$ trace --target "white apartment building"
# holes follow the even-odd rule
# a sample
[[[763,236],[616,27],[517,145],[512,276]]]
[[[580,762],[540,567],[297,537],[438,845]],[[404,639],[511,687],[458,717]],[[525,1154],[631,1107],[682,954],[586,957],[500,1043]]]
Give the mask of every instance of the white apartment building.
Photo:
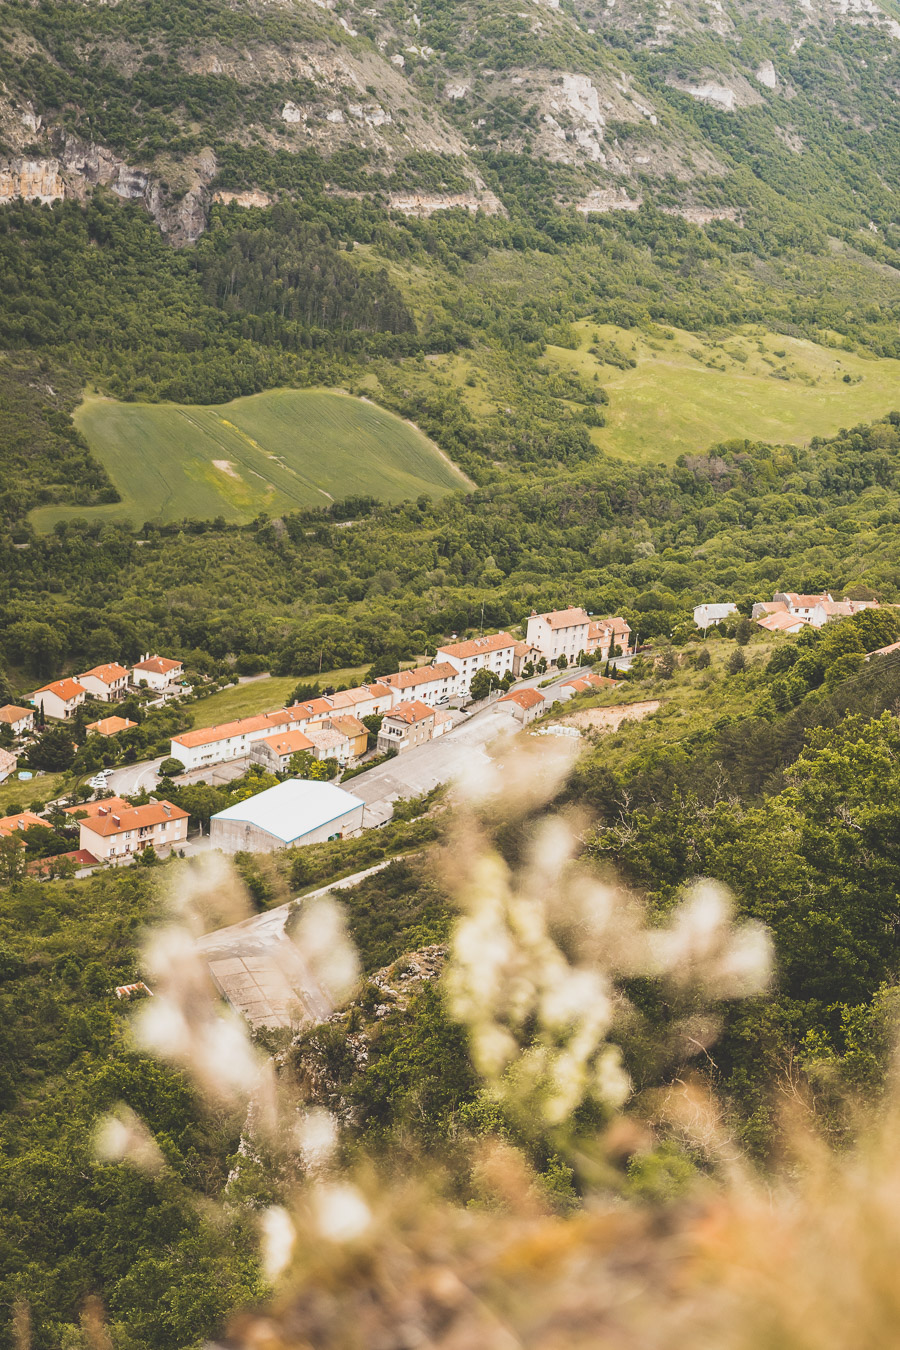
[[[77,677],[78,681],[84,688],[89,696],[102,701],[111,702],[124,697],[128,681],[128,670],[115,662],[95,667]]]
[[[247,756],[254,742],[266,737],[284,733],[294,728],[301,721],[292,717],[292,710],[282,709],[274,712],[247,717],[216,726],[180,733],[171,740],[171,755],[183,763],[186,770]]]
[[[456,696],[463,697],[467,695],[472,678],[479,669],[487,669],[500,677],[513,669],[516,641],[507,633],[500,633],[439,647],[436,655],[444,662],[448,662],[457,672]]]
[[[534,612],[528,619],[526,638],[527,642],[539,649],[548,662],[555,663],[564,654],[570,664],[577,659],[580,653],[588,651],[590,617],[583,608],[571,607],[564,610],[538,614]]]
[[[434,664],[404,671],[382,677],[381,683],[390,687],[395,693],[395,706],[400,703],[419,701],[431,706],[448,698],[455,696],[458,676],[456,666],[446,659]]]

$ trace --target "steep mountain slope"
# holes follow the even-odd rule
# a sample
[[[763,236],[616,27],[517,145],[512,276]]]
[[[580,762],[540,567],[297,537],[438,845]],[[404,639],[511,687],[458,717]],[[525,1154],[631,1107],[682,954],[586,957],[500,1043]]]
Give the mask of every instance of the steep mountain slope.
[[[338,0],[121,0],[113,6],[86,0],[64,6],[4,0],[0,7],[0,198],[85,196],[97,182],[145,203],[175,243],[198,237],[214,197],[259,204],[318,180],[343,193],[378,192],[397,209],[420,214],[455,203],[496,213],[543,167],[553,200],[595,210],[630,207],[649,199],[696,220],[741,219],[751,206],[740,170],[748,170],[786,198],[809,203],[852,228],[886,228],[894,222],[897,179],[895,90],[900,84],[900,22],[872,0],[808,0],[788,6],[770,0],[565,0],[469,0],[399,0],[373,5]]]

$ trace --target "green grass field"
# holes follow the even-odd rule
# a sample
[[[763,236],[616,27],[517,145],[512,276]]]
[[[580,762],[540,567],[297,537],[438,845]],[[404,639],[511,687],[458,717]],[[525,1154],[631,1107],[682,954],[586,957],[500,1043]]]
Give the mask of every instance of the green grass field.
[[[466,476],[417,428],[369,402],[336,392],[283,389],[243,398],[221,406],[130,404],[88,395],[76,411],[75,422],[122,495],[119,503],[90,507],[51,506],[37,508],[30,516],[37,531],[49,531],[58,521],[80,517],[135,524],[221,516],[230,522],[246,522],[262,511],[274,514],[293,509],[324,506],[331,500],[361,493],[394,502],[425,494],[435,497],[471,486]]]
[[[194,718],[194,727],[199,728],[218,725],[231,720],[283,707],[301,679],[295,676],[278,677],[268,676],[229,687],[189,705]],[[327,685],[346,685],[353,687],[361,682],[368,668],[363,666],[358,668],[347,668],[302,678],[303,683],[317,683],[323,688]]]
[[[591,432],[597,447],[612,455],[634,461],[671,463],[681,454],[703,452],[716,442],[744,437],[778,443],[804,443],[816,435],[826,436],[862,421],[871,421],[900,406],[900,360],[870,358],[749,327],[717,343],[680,330],[658,329],[649,333],[584,322],[575,325],[581,339],[578,351],[548,347],[548,363],[576,370],[591,381],[595,372],[610,395],[606,426]],[[596,333],[636,361],[636,367],[625,370],[599,362],[588,350]]]

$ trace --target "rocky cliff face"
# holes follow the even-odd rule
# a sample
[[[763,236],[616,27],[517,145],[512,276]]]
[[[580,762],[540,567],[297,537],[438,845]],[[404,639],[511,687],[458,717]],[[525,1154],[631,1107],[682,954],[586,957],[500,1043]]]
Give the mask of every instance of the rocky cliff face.
[[[208,0],[220,20],[197,14],[186,0],[171,0],[169,26],[160,28],[139,0],[84,0],[50,15],[28,9],[11,10],[8,45],[0,50],[0,200],[82,198],[98,185],[145,205],[173,244],[188,244],[201,234],[213,201],[255,206],[303,189],[303,173],[290,163],[305,164],[310,152],[336,169],[329,189],[357,194],[378,190],[395,209],[420,215],[451,207],[501,211],[496,156],[522,156],[550,167],[557,199],[585,211],[633,209],[664,184],[667,208],[721,219],[735,204],[710,201],[709,182],[725,180],[733,169],[722,142],[687,105],[734,117],[753,109],[768,118],[780,144],[800,155],[808,140],[799,112],[813,52],[842,92],[831,108],[850,125],[874,120],[858,97],[869,63],[843,56],[844,36],[865,34],[885,71],[885,86],[899,82],[900,22],[871,0],[576,0],[564,10],[556,0],[462,0],[418,10],[416,0],[381,7],[362,0]]]

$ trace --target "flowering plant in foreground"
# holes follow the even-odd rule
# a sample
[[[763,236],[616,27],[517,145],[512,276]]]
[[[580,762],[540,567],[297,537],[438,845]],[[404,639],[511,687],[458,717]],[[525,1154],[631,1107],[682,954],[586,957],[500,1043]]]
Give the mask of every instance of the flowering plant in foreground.
[[[345,1163],[333,1115],[292,1096],[242,1024],[213,999],[195,942],[213,907],[233,907],[237,883],[222,863],[181,873],[169,926],[149,942],[158,994],[141,1008],[135,1031],[142,1045],[189,1070],[206,1093],[248,1104],[247,1135],[295,1158],[297,1182],[283,1200],[259,1213],[260,1259],[274,1290],[268,1307],[236,1317],[228,1338],[246,1349],[440,1346],[442,1350],[607,1350],[671,1350],[689,1343],[718,1350],[845,1350],[849,1345],[889,1346],[900,1310],[896,1265],[900,1262],[900,1157],[893,1106],[887,1122],[840,1160],[799,1126],[791,1173],[759,1180],[733,1142],[707,1089],[675,1080],[657,1098],[657,1108],[704,1159],[703,1176],[664,1217],[586,1175],[579,1209],[565,1218],[553,1213],[523,1154],[500,1136],[470,1139],[472,1170],[493,1202],[472,1210],[453,1200],[439,1158],[399,1175],[368,1159]],[[460,908],[444,979],[448,1007],[468,1030],[474,1062],[504,1112],[534,1129],[559,1132],[585,1102],[600,1107],[605,1140],[625,1131],[630,1083],[613,1035],[628,1010],[624,987],[635,977],[660,980],[684,1010],[684,1039],[701,1050],[713,1034],[708,1004],[762,990],[771,964],[768,939],[757,926],[735,923],[728,894],[709,880],[696,882],[662,924],[652,924],[635,897],[579,866],[577,822],[533,815],[565,769],[520,764],[511,801],[485,792],[472,811],[458,814],[446,864]],[[309,911],[300,930],[305,958],[337,1006],[349,993],[356,968],[339,909],[329,901]],[[124,1107],[98,1126],[99,1155],[157,1172],[164,1165],[151,1137]],[[528,822],[526,845],[509,862],[485,821],[499,810],[506,826]]]

